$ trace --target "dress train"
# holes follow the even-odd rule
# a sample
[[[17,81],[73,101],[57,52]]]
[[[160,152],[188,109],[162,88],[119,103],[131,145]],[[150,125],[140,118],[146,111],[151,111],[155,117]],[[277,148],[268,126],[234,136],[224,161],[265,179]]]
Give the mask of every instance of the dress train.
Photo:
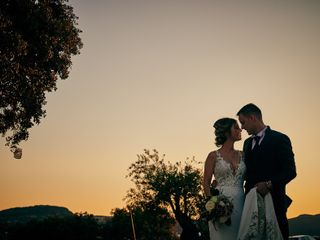
[[[279,227],[274,209],[272,198],[269,192],[264,198],[259,194],[257,193],[256,188],[252,188],[247,195],[245,201],[238,234],[237,240],[283,240],[281,232]]]

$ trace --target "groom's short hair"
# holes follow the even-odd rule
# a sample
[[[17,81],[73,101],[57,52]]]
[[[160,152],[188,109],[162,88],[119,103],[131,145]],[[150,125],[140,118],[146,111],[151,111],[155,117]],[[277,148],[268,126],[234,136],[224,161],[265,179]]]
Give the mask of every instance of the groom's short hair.
[[[237,116],[239,116],[241,114],[245,116],[253,115],[257,117],[257,118],[261,120],[262,118],[262,113],[260,109],[255,105],[256,104],[250,103],[244,106],[238,111]]]

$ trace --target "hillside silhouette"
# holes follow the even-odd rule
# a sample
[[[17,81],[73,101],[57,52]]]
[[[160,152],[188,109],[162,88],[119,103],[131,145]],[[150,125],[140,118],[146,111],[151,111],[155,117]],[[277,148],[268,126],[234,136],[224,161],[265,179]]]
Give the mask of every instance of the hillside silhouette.
[[[35,205],[37,206],[21,207],[12,208],[0,211],[0,222],[27,222],[34,219],[39,220],[44,219],[50,217],[62,217],[71,216],[74,214],[66,208],[64,207],[45,205]]]
[[[311,235],[315,235],[320,236],[320,214],[315,215],[311,215],[305,214],[294,218],[289,219],[290,236],[291,235],[304,234]]]

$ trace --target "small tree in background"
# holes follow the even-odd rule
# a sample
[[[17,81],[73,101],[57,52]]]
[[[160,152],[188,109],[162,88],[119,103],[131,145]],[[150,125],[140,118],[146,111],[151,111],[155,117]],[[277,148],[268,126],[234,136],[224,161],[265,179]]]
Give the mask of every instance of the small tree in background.
[[[133,239],[132,236],[132,232],[130,214],[125,208],[121,209],[117,208],[111,211],[112,218],[104,225],[103,231],[103,235],[104,239],[116,240],[125,239]]]
[[[202,187],[202,175],[200,170],[195,167],[197,164],[194,159],[188,159],[184,162],[171,163],[164,160],[164,154],[161,158],[157,150],[150,151],[144,149],[144,153],[139,155],[137,161],[130,165],[128,176],[135,185],[135,188],[130,189],[126,197],[129,206],[142,206],[151,204],[169,209],[183,229],[181,239],[200,239],[198,234],[199,230],[195,224],[196,220],[200,220],[200,215],[204,205],[204,198]]]
[[[105,225],[104,234],[105,239],[115,240],[130,239],[134,239],[133,230],[133,224],[134,226],[134,231],[137,239],[142,240],[175,240],[176,238],[174,235],[173,227],[175,226],[175,222],[166,209],[155,206],[150,205],[148,206],[135,206],[135,208],[130,209],[126,208],[113,210],[111,220]]]
[[[68,0],[0,0],[0,132],[4,137],[8,132],[12,133],[6,138],[7,144],[15,151],[20,141],[28,139],[29,134],[28,130],[35,124],[39,124],[41,119],[46,116],[43,107],[46,103],[46,98],[45,93],[56,90],[56,82],[58,78],[67,79],[71,65],[71,56],[79,54],[82,44],[79,34],[81,32],[77,27],[77,17],[73,12],[73,8],[65,3]]]

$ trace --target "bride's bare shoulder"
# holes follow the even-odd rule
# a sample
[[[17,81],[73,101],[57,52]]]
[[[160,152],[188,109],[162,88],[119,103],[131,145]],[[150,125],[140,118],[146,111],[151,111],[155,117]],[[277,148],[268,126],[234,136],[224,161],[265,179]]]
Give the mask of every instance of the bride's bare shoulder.
[[[215,161],[217,156],[217,152],[216,151],[213,151],[209,152],[209,153],[207,157],[207,161]]]

